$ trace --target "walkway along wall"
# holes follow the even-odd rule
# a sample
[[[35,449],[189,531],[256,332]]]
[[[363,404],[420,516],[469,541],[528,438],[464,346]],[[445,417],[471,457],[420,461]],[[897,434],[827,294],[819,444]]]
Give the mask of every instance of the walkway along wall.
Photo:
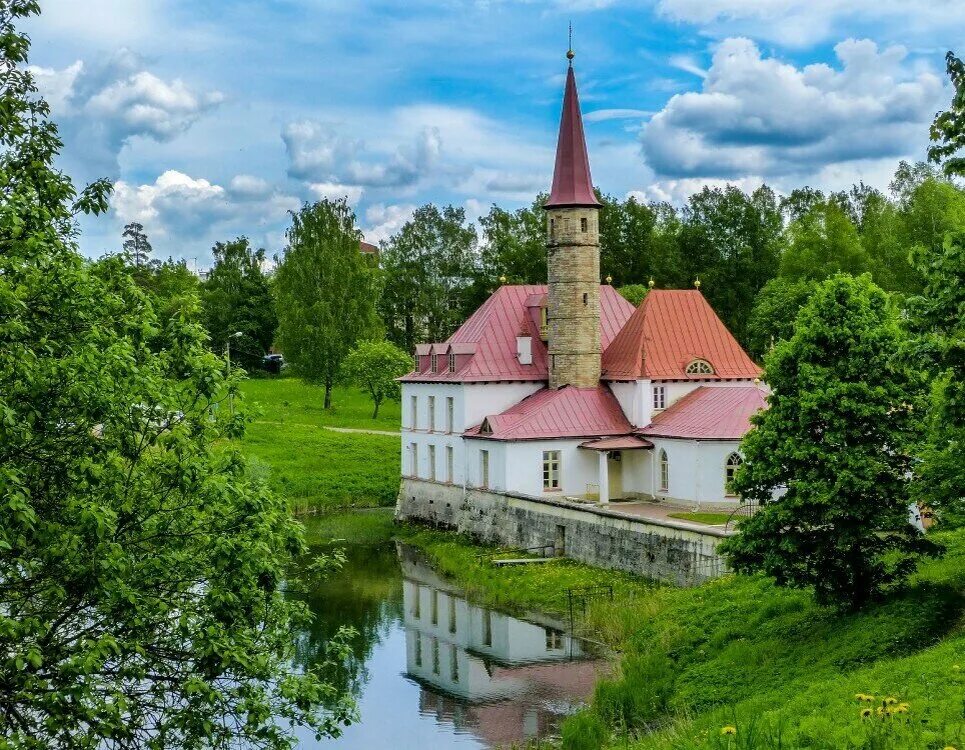
[[[616,508],[584,505],[563,500],[531,498],[405,478],[402,483],[396,509],[396,519],[422,523],[466,533],[478,541],[523,548],[554,544],[565,557],[601,567],[618,569],[683,586],[695,585],[726,573],[726,566],[716,547],[729,534],[716,528],[701,529],[690,524],[642,518],[621,512]]]

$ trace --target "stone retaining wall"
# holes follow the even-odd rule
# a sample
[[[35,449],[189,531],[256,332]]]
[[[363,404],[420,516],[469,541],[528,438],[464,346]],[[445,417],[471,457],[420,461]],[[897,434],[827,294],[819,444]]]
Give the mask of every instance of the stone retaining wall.
[[[618,569],[684,586],[694,585],[726,573],[726,566],[717,552],[717,544],[729,535],[718,529],[697,529],[682,523],[635,517],[615,509],[583,505],[566,501],[529,498],[404,478],[396,508],[396,518],[466,533],[478,541],[522,548],[554,544],[563,556],[600,567]]]

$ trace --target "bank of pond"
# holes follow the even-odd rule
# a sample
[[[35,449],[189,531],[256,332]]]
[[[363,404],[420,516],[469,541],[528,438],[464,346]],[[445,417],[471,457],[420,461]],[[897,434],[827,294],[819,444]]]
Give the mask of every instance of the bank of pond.
[[[304,638],[305,660],[342,624],[357,630],[343,677],[359,699],[361,718],[332,747],[447,747],[560,746],[573,750],[610,747],[654,750],[720,748],[910,750],[965,750],[965,529],[936,535],[949,549],[944,559],[925,563],[908,586],[862,612],[845,614],[815,605],[809,592],[779,589],[763,577],[728,576],[689,590],[663,586],[629,575],[560,560],[533,565],[495,566],[494,558],[519,556],[520,552],[481,547],[453,534],[394,524],[390,513],[382,510],[308,519],[308,537],[317,550],[344,549],[348,559],[341,571],[317,584],[308,599],[317,616],[314,633]]]

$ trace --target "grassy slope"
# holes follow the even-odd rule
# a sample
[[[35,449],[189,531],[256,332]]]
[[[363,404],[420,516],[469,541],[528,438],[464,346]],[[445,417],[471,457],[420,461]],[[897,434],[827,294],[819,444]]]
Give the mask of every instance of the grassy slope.
[[[371,420],[371,404],[360,392],[347,389],[335,389],[332,411],[322,409],[323,390],[292,378],[249,380],[243,386],[247,403],[255,415],[243,442],[244,449],[255,465],[265,469],[275,490],[290,499],[296,512],[311,509],[324,511],[352,507],[368,507],[393,504],[399,487],[400,459],[399,438],[386,435],[335,432],[323,428],[327,426],[361,429],[397,430],[399,423],[398,404],[384,405],[378,420]]]
[[[710,748],[785,749],[942,750],[947,746],[965,750],[965,599],[965,530],[942,535],[950,549],[945,559],[925,564],[908,591],[859,614],[843,615],[815,606],[807,592],[779,589],[761,577],[732,576],[690,590],[654,586],[634,577],[568,562],[498,569],[488,564],[482,549],[454,535],[403,527],[402,538],[423,548],[438,567],[478,599],[500,607],[535,608],[563,613],[566,587],[613,583],[616,602],[598,601],[591,604],[587,625],[602,639],[624,650],[621,680],[600,683],[590,716],[569,721],[567,735],[569,748],[600,747],[592,735],[611,738],[603,743],[616,748],[658,750]],[[909,713],[886,720],[861,720],[855,693],[895,697],[910,704]],[[723,725],[737,726],[734,738],[719,734]],[[626,723],[632,727],[626,734],[618,729]]]

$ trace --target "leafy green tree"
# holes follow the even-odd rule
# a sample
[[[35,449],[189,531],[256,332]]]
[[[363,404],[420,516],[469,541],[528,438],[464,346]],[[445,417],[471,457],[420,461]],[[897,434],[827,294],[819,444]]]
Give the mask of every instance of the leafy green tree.
[[[862,606],[886,586],[903,580],[914,568],[919,555],[937,551],[909,522],[909,476],[912,463],[905,450],[915,440],[917,376],[910,373],[899,351],[903,336],[886,294],[865,277],[838,275],[820,284],[795,321],[794,333],[765,358],[766,381],[773,388],[768,409],[753,417],[754,426],[741,443],[745,461],[734,479],[734,490],[744,498],[762,503],[760,510],[741,524],[740,534],[726,541],[722,548],[738,572],[763,571],[785,586],[813,586],[818,602],[854,608]],[[772,502],[772,492],[785,487],[784,495]]]
[[[786,196],[782,197],[780,201],[780,209],[789,224],[800,219],[811,211],[817,206],[825,201],[825,196],[823,192],[808,186],[800,188],[795,188]]]
[[[756,358],[760,359],[774,347],[777,343],[790,337],[793,332],[795,320],[799,311],[807,302],[813,291],[815,283],[807,280],[792,280],[782,277],[777,277],[767,282],[757,295],[747,326],[747,344],[749,352]]]
[[[898,208],[901,224],[901,244],[910,255],[917,256],[941,253],[947,233],[965,229],[965,192],[935,169],[925,164],[910,165],[904,162],[899,166],[891,186]]]
[[[926,421],[927,428],[920,472],[920,481],[916,483],[916,494],[919,500],[950,520],[965,522],[965,283],[965,230],[949,234],[940,252],[924,250],[917,260],[926,282],[922,295],[910,300],[910,318],[915,337],[912,352],[915,361],[923,364],[932,378],[931,404]]]
[[[274,300],[268,276],[262,271],[266,252],[262,249],[253,249],[245,236],[232,241],[216,243],[213,248],[215,262],[210,274],[203,284],[202,298],[205,324],[211,338],[212,350],[221,353],[230,339],[233,361],[237,361],[250,371],[260,368],[262,358],[273,344],[278,322]]]
[[[383,287],[379,310],[386,326],[388,339],[407,351],[412,351],[417,342],[445,341],[474,309],[478,301],[473,282],[477,277],[477,236],[474,226],[466,221],[464,209],[450,206],[439,208],[429,203],[417,209],[412,218],[384,246],[382,255]]]
[[[965,63],[950,51],[946,55],[946,69],[954,89],[953,99],[948,110],[937,114],[930,129],[930,137],[936,144],[929,147],[928,152],[929,161],[942,164],[943,171],[948,175],[965,175],[965,156],[958,155],[965,146]]]
[[[780,275],[793,280],[806,279],[818,281],[828,278],[839,272],[855,275],[868,271],[869,261],[857,231],[848,214],[835,200],[825,200],[817,204],[797,220],[791,223],[788,229],[789,244],[781,259],[780,266]]]
[[[532,205],[510,212],[493,205],[487,215],[479,218],[484,241],[480,252],[479,287],[486,290],[494,289],[502,276],[511,284],[544,284],[547,278],[546,255],[546,233],[543,206],[547,195],[539,194]]]
[[[922,285],[921,275],[911,263],[911,249],[907,244],[901,214],[897,206],[878,191],[868,191],[860,196],[858,222],[861,243],[867,256],[874,282],[887,291],[909,294],[920,292]]]
[[[296,371],[309,382],[323,385],[325,389],[324,408],[331,408],[331,393],[345,357],[358,340],[375,336],[380,328],[375,308],[377,292],[375,272],[359,252],[360,233],[355,224],[355,216],[345,199],[325,200],[306,205],[298,212],[292,212],[292,224],[287,233],[288,245],[276,272],[275,285],[278,316],[277,340],[281,349]]]
[[[346,380],[368,393],[374,404],[373,420],[377,418],[380,406],[386,398],[397,401],[401,398],[401,389],[397,379],[412,370],[413,357],[388,341],[362,341],[347,356],[343,364],[343,373]]]
[[[633,284],[618,288],[617,291],[628,301],[636,307],[638,307],[646,296],[649,290],[648,286],[641,284]]]
[[[79,194],[53,163],[62,144],[26,69],[28,39],[13,26],[17,19],[40,12],[36,2],[1,0],[0,9],[0,251],[0,737],[7,748],[93,747],[289,747],[290,723],[332,735],[352,713],[352,705],[324,681],[325,664],[303,671],[288,667],[305,608],[286,601],[280,588],[292,553],[303,549],[302,531],[282,502],[249,476],[244,458],[224,440],[241,434],[243,420],[218,407],[238,384],[206,349],[204,332],[186,315],[173,316],[162,330],[151,304],[122,263],[88,264],[75,248],[75,212],[99,213],[107,209],[110,186],[101,180]]]

